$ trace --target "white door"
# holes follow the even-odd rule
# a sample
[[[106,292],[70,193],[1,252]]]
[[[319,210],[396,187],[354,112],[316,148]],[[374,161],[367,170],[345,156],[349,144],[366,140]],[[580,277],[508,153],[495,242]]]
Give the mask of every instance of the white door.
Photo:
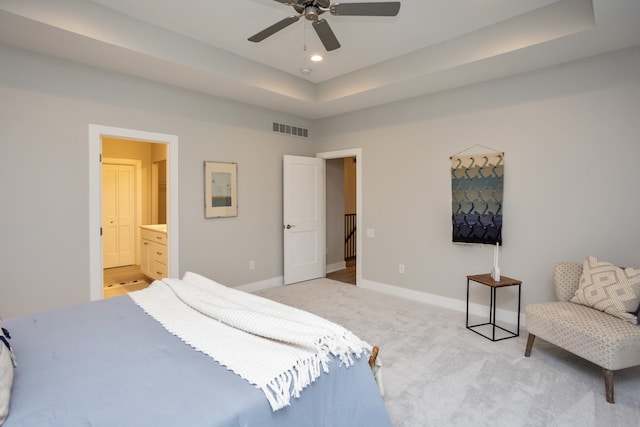
[[[286,155],[283,160],[283,223],[284,243],[284,285],[326,276],[326,253],[325,242],[326,238],[325,179],[325,159],[293,156]]]
[[[102,169],[103,191],[103,210],[102,219],[104,268],[109,268],[135,264],[135,168],[131,165],[125,165],[103,164]]]

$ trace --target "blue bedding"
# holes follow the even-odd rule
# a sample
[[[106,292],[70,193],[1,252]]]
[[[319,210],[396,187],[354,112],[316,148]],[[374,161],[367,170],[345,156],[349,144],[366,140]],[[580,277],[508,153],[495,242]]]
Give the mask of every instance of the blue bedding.
[[[2,427],[147,426],[261,426],[328,426],[391,426],[390,421],[365,357],[350,368],[339,367],[339,360],[333,360],[330,372],[323,375],[286,408],[273,412],[263,393],[204,354],[196,351],[168,332],[157,322],[146,314],[126,295],[29,316],[5,320],[4,326],[11,331],[13,348],[18,361],[12,390],[9,415]]]

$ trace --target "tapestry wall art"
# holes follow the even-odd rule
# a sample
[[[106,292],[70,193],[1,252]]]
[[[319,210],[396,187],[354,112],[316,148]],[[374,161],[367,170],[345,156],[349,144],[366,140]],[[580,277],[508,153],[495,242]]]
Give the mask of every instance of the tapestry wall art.
[[[452,209],[452,241],[461,243],[502,244],[502,216],[504,172],[504,153],[495,152],[487,154],[463,155],[455,155],[451,157]]]

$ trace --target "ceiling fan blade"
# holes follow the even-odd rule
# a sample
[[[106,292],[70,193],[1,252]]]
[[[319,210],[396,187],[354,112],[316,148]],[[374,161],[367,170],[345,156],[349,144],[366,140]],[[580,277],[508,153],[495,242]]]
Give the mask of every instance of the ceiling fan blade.
[[[295,16],[291,16],[284,19],[271,26],[248,38],[249,41],[255,42],[259,42],[279,31],[296,22],[300,19],[301,15],[297,15]]]
[[[341,46],[332,30],[329,25],[327,21],[323,19],[318,19],[320,20],[314,21],[312,25],[324,46],[327,51],[331,51],[340,48]]]
[[[364,3],[335,3],[330,6],[330,13],[334,15],[345,16],[395,16],[398,14],[400,7],[400,2],[368,2]]]
[[[295,0],[274,0],[276,1],[285,4],[289,5],[293,5],[297,3],[296,2]]]

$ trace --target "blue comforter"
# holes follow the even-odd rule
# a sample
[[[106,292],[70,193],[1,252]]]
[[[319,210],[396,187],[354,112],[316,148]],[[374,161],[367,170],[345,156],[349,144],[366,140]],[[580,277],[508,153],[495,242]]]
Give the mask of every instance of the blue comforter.
[[[332,426],[391,426],[390,422],[365,357],[350,368],[339,367],[337,358],[329,373],[322,376],[286,408],[273,412],[263,393],[207,356],[189,347],[146,314],[126,295],[30,316],[6,320],[3,325],[11,331],[14,352],[18,360],[11,397],[9,416],[3,427],[146,426],[261,426]]]

